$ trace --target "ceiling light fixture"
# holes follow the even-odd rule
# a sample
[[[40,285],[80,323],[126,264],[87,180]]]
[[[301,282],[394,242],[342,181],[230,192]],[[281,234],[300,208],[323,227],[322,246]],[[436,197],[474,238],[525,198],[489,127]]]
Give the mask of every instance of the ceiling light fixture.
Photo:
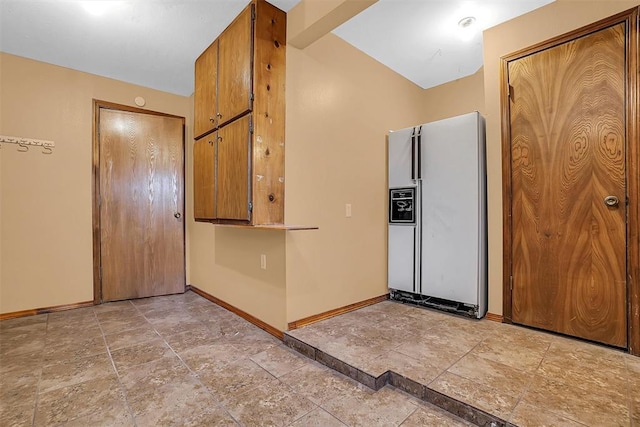
[[[464,29],[466,29],[474,25],[476,21],[476,17],[470,16],[462,19],[458,22],[458,26]]]
[[[477,28],[476,23],[476,18],[472,16],[467,17],[463,18],[458,22],[459,31],[458,32],[460,38],[464,41],[469,41],[475,36]]]

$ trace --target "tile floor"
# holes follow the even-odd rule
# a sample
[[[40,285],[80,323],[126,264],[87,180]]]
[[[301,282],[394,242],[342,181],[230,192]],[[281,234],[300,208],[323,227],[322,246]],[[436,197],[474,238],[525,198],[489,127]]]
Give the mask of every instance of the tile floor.
[[[640,426],[640,358],[612,349],[525,328],[484,320],[468,319],[432,310],[387,301],[288,332],[287,335],[313,347],[323,354],[343,362],[361,373],[378,377],[391,370],[401,377],[410,379],[440,393],[480,409],[518,426]]]
[[[467,423],[390,386],[374,391],[292,350],[270,335],[233,314],[191,292],[185,294],[121,302],[0,322],[0,426],[151,426],[168,425],[191,426],[264,425],[308,427],[359,426],[463,426]],[[384,349],[377,343],[365,359],[372,364]],[[558,386],[542,376],[538,388],[542,391]],[[400,346],[409,344],[398,329],[392,339]],[[539,406],[545,395],[532,394],[530,407]],[[394,310],[386,303],[381,306],[389,318]],[[443,388],[456,382],[448,377],[440,381]],[[467,377],[463,365],[452,376]],[[376,309],[368,309],[363,314],[374,315]],[[460,333],[466,338],[469,333],[463,328]],[[413,345],[413,352],[424,351]],[[398,352],[399,363],[405,356]],[[528,406],[521,412],[526,417]]]

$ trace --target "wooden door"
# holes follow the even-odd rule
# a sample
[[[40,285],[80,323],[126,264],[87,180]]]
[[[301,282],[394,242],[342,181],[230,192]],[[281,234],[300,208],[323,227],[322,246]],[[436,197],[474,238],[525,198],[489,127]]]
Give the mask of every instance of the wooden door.
[[[626,48],[625,24],[618,24],[508,63],[510,145],[511,167],[511,227],[512,321],[518,323],[621,347],[627,347],[626,228],[626,209],[625,116]]]
[[[194,219],[215,219],[215,148],[216,134],[214,133],[195,141],[194,146],[193,162],[194,182]]]
[[[184,178],[183,154],[184,150],[184,118],[113,109],[100,107],[98,114],[99,164],[99,229],[102,302],[185,292],[183,200]]]
[[[241,13],[219,37],[219,62],[220,66],[218,72],[218,110],[220,115],[219,124],[223,124],[249,111],[251,107],[252,81],[252,64],[253,50],[252,35],[253,31],[252,26],[253,22],[252,17],[253,4],[249,4]]]
[[[217,77],[218,55],[218,42],[216,39],[198,58],[195,63],[194,123],[194,134],[196,138],[214,129],[217,124]]]
[[[218,131],[217,146],[217,184],[216,217],[220,219],[229,219],[246,221],[250,220],[249,205],[249,197],[250,193],[249,182],[250,159],[249,155],[251,143],[250,125],[251,115],[247,115],[223,127]]]

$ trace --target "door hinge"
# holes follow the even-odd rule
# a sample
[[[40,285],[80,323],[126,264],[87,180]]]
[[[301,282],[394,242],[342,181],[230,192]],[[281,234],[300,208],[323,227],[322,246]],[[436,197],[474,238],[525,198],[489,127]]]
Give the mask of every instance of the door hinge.
[[[512,292],[513,288],[513,276],[510,276],[510,289]]]
[[[253,134],[253,121],[251,117],[249,119],[249,130],[250,134]]]
[[[251,19],[254,20],[256,19],[255,5],[252,4],[251,9]]]
[[[253,206],[252,202],[249,202],[248,204],[248,208],[249,212],[252,212]]]
[[[514,90],[513,86],[509,84],[508,87],[508,96],[512,101],[514,97]]]
[[[250,100],[253,101],[254,99],[254,93],[251,93],[250,96]]]

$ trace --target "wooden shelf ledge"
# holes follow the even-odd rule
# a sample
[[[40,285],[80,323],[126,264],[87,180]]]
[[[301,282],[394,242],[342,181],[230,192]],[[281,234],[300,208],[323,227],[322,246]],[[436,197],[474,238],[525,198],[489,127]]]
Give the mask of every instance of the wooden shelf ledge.
[[[320,228],[316,226],[297,225],[285,224],[277,224],[255,225],[233,224],[213,223],[213,225],[220,227],[240,228],[247,229],[254,229],[277,230],[291,231],[310,230],[316,230]]]

